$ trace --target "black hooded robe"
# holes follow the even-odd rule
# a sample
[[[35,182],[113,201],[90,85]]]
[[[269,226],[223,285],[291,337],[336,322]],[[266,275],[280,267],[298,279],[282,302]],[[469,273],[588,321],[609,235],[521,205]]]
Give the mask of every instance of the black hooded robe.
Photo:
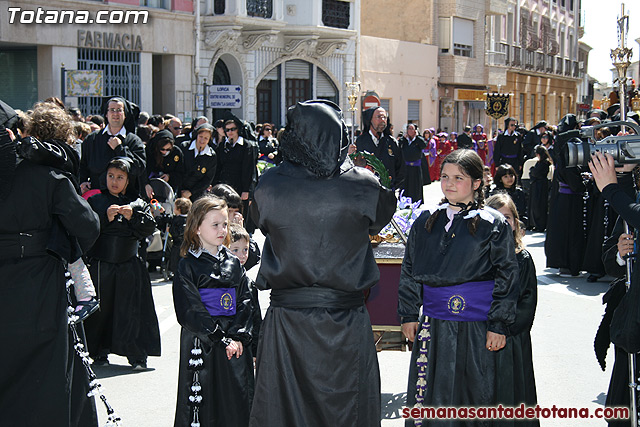
[[[542,232],[546,231],[549,203],[549,181],[547,177],[549,172],[550,164],[545,161],[538,161],[530,170],[529,212],[529,226],[537,231]]]
[[[1,204],[7,208],[0,210],[0,270],[3,280],[0,290],[0,340],[3,344],[3,350],[0,354],[0,425],[31,427],[46,425],[65,426],[70,425],[70,393],[73,350],[68,340],[67,303],[63,262],[45,251],[53,221],[56,217],[69,235],[77,238],[82,248],[87,249],[100,233],[98,219],[87,203],[77,195],[75,188],[65,176],[49,167],[38,165],[24,160],[16,167],[13,187]]]
[[[256,189],[252,213],[257,225],[266,237],[257,284],[259,289],[271,289],[271,304],[263,321],[258,346],[256,388],[250,422],[253,427],[295,427],[306,426],[367,427],[380,425],[380,382],[377,358],[369,316],[364,303],[363,292],[380,280],[368,234],[375,234],[388,223],[395,209],[395,197],[391,191],[381,186],[371,172],[354,166],[346,157],[348,138],[337,107],[327,102],[311,101],[299,104],[288,112],[288,127],[282,142],[285,162],[264,172]],[[295,143],[286,142],[291,135],[298,135],[296,141],[309,156],[294,151]]]

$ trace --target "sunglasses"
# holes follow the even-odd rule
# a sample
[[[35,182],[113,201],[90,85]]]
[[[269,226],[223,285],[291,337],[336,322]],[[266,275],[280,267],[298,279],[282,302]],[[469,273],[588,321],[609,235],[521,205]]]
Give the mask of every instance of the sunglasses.
[[[124,111],[123,109],[117,108],[118,109],[114,108],[108,108],[108,112],[115,113],[123,113]]]
[[[184,128],[181,126],[176,126],[172,127],[174,130],[178,130]]]
[[[158,151],[163,152],[170,152],[171,150],[171,148],[166,148],[168,149],[161,149]]]
[[[234,128],[225,128],[225,132],[228,132],[237,131],[237,127],[232,127]]]

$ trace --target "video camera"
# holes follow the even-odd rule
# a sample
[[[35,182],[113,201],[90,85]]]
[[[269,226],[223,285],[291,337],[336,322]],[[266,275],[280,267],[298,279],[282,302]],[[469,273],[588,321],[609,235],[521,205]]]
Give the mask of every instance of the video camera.
[[[597,152],[608,153],[614,158],[616,167],[625,164],[632,164],[640,163],[640,126],[634,122],[626,121],[614,121],[591,126],[587,126],[577,130],[567,132],[569,137],[588,138],[589,142],[567,142],[565,151],[566,165],[568,167],[582,166],[587,168],[592,155]],[[633,135],[609,136],[600,141],[596,141],[595,134],[597,129],[607,127],[618,127],[623,126],[631,128],[636,133]]]

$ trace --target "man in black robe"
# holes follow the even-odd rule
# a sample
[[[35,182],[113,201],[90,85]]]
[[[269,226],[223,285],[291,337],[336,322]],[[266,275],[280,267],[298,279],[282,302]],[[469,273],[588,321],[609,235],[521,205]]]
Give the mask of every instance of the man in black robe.
[[[106,187],[106,172],[109,161],[115,157],[126,157],[132,160],[132,169],[129,177],[130,181],[128,191],[137,195],[141,193],[140,178],[146,172],[146,160],[145,147],[142,141],[135,133],[135,125],[139,111],[138,106],[120,97],[111,97],[102,108],[107,124],[103,130],[91,133],[82,144],[82,152],[79,175],[82,194],[90,189],[99,190]]]
[[[426,147],[426,143],[422,137],[417,135],[416,124],[408,124],[406,133],[399,141],[399,145],[405,161],[406,169],[405,179],[402,185],[404,197],[409,197],[414,203],[423,199],[423,185],[422,162],[426,162],[423,151]]]
[[[521,174],[521,169],[523,162],[523,150],[519,135],[515,130],[517,126],[517,119],[510,117],[505,120],[505,131],[497,137],[493,152],[494,162],[496,166],[504,164],[508,164],[512,165],[518,174]]]
[[[460,134],[457,138],[458,149],[474,149],[474,145],[473,141],[471,137],[471,127],[467,125],[464,129],[464,132]]]
[[[369,317],[362,294],[380,279],[368,235],[376,234],[391,220],[397,202],[392,191],[381,186],[373,174],[364,168],[355,167],[347,157],[348,135],[339,107],[328,101],[306,101],[288,109],[286,130],[282,138],[284,161],[263,174],[256,189],[252,213],[257,225],[266,237],[260,269],[256,282],[259,289],[271,289],[271,304],[263,322],[258,346],[256,387],[250,423],[252,427],[322,426],[367,427],[380,425],[380,387],[379,370]]]
[[[364,111],[363,116],[363,133],[356,139],[355,143],[358,151],[368,152],[374,155],[384,164],[390,176],[392,189],[400,189],[405,178],[405,163],[401,151],[396,143],[390,135],[385,135],[384,131],[387,126],[388,117],[386,111],[380,107],[373,107]]]
[[[539,121],[525,136],[522,144],[523,148],[523,154],[527,159],[535,157],[534,150],[535,146],[540,145],[542,136],[547,130],[547,121]]]

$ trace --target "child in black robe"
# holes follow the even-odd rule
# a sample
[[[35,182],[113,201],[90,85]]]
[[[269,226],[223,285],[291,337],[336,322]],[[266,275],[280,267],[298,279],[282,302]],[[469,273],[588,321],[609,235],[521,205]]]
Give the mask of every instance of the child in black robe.
[[[517,407],[523,403],[529,407],[535,407],[537,403],[537,395],[532,357],[531,332],[537,304],[537,281],[535,267],[532,257],[524,247],[522,237],[524,229],[520,223],[516,206],[507,194],[499,194],[490,197],[486,202],[487,206],[495,209],[504,215],[513,230],[519,271],[518,281],[519,289],[515,321],[508,329],[505,348],[497,353],[496,362],[496,392],[497,402],[506,407]],[[539,425],[539,419],[525,420],[505,420],[499,423],[500,426],[509,425],[520,425],[526,422],[527,425]]]
[[[155,223],[148,204],[139,198],[133,199],[126,194],[131,161],[125,158],[114,158],[109,163],[106,174],[107,188],[100,193],[89,198],[89,203],[100,219],[101,230],[99,238],[88,253],[88,266],[100,300],[100,310],[86,320],[85,325],[89,352],[96,365],[108,365],[107,354],[112,353],[127,357],[134,370],[145,370],[147,366],[147,355],[160,356],[160,333],[152,295],[150,279],[142,260],[138,256],[138,241],[152,234],[155,229]]]
[[[205,427],[219,426],[232,427],[248,425],[254,389],[253,363],[250,343],[252,336],[252,299],[248,280],[238,259],[223,245],[228,242],[227,234],[228,215],[226,203],[217,197],[205,196],[194,203],[188,217],[181,254],[184,258],[179,262],[173,285],[174,304],[177,318],[182,327],[181,334],[177,406],[174,427],[189,427],[195,424]]]

